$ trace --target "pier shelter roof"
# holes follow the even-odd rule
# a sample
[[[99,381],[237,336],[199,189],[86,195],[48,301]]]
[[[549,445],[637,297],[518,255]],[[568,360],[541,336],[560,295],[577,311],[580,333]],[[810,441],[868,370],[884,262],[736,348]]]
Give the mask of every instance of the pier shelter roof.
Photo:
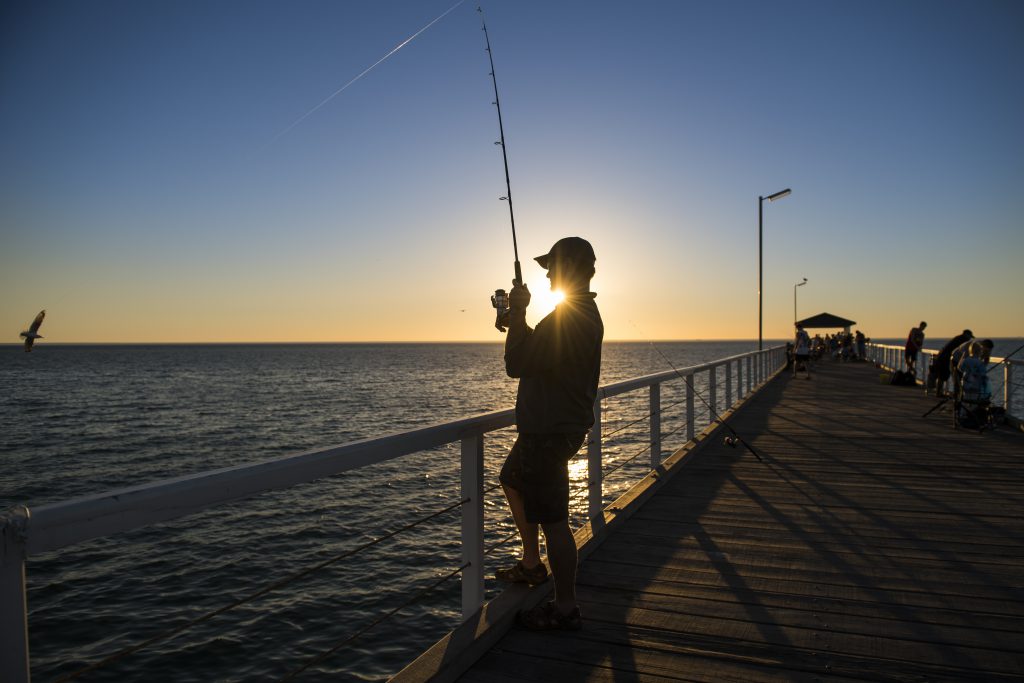
[[[797,322],[805,328],[811,329],[816,328],[848,328],[856,324],[856,322],[828,313],[822,313],[806,318]]]

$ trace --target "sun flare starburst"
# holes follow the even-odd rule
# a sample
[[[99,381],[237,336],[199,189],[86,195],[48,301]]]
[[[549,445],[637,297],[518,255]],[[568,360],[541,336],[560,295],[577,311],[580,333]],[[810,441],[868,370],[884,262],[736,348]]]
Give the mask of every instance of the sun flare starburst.
[[[527,282],[527,286],[530,288],[531,295],[530,312],[540,316],[544,316],[551,312],[555,307],[559,303],[564,299],[564,293],[559,290],[551,290],[549,281],[544,277]]]

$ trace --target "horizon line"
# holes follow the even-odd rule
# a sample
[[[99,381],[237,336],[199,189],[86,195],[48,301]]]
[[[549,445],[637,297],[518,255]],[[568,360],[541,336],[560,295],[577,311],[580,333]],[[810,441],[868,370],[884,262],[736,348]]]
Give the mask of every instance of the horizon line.
[[[236,345],[347,345],[370,344],[401,344],[414,345],[437,344],[503,344],[505,339],[485,340],[389,340],[382,339],[378,340],[303,341],[291,340],[263,341],[240,340],[224,341],[60,341],[46,342],[38,346],[139,346]],[[757,338],[661,338],[647,339],[625,338],[604,339],[604,343],[640,343],[713,342],[757,342]],[[1010,335],[989,337],[993,339],[1024,339],[1024,335]],[[0,346],[22,347],[24,342],[0,342]],[[781,338],[765,338],[763,342],[783,342],[790,341],[789,337]],[[883,336],[876,339],[899,340],[902,336]]]

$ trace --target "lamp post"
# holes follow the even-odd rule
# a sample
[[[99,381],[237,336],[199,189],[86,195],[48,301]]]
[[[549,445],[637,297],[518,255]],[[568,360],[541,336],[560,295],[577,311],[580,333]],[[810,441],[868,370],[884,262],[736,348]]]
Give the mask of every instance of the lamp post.
[[[808,281],[806,277],[804,277],[802,282],[794,284],[794,324],[797,320],[797,287],[805,285]]]
[[[770,202],[783,198],[791,194],[791,189],[786,189],[767,196],[759,196],[759,265],[758,269],[759,273],[758,297],[759,301],[759,350],[763,350],[763,336],[762,332],[763,322],[763,299],[762,295],[763,283],[763,276],[762,272],[763,262],[763,203],[766,199]]]

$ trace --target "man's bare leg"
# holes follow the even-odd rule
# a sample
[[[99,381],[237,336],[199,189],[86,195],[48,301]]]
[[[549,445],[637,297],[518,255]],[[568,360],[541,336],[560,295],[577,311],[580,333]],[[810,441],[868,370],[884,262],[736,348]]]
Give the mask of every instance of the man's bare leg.
[[[522,563],[528,570],[536,567],[541,561],[540,557],[538,525],[527,521],[522,497],[516,489],[503,485],[503,489],[521,538],[523,553]]]
[[[549,561],[554,579],[555,597],[555,604],[560,614],[568,614],[576,605],[575,582],[577,567],[578,555],[574,537],[570,529],[568,519],[562,522],[542,524],[544,531]]]

